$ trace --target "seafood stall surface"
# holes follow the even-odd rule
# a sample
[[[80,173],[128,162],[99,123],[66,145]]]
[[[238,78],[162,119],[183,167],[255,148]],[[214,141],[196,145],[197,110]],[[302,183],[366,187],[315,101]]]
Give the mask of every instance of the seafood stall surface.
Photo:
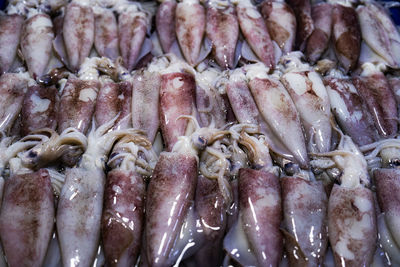
[[[9,0],[0,12],[0,266],[92,267],[109,266],[185,266],[189,267],[268,266],[280,267],[303,266],[400,266],[400,38],[399,27],[390,14],[400,9],[399,1],[357,0],[20,0]]]

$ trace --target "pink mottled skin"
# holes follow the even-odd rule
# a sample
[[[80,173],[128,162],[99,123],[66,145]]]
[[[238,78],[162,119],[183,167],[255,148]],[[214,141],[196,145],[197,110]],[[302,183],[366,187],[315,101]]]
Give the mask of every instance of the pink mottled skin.
[[[169,73],[161,76],[160,99],[159,103],[160,121],[160,125],[164,141],[168,151],[171,151],[179,136],[185,135],[186,128],[188,124],[188,121],[184,119],[178,119],[179,116],[184,115],[192,115],[195,104],[195,86],[196,88],[195,80],[192,74],[184,73]]]
[[[0,227],[1,239],[9,267],[17,266],[38,267],[42,266],[53,231],[55,211],[54,205],[53,192],[49,175],[47,170],[42,169],[37,172],[12,175],[5,183],[3,200],[0,215]]]
[[[95,14],[95,29],[94,44],[96,49],[100,56],[102,56],[112,59],[110,60],[115,60],[119,55],[118,25],[117,20],[112,10],[104,8],[105,9],[101,9],[101,12]]]
[[[398,122],[397,118],[398,112],[394,94],[386,78],[382,72],[378,72],[371,75],[362,77],[363,76],[356,77],[352,80],[359,94],[367,106],[374,119],[376,128],[377,128],[380,135],[386,137],[392,136],[397,133],[398,127]]]
[[[335,52],[341,66],[346,72],[354,70],[357,66],[358,61],[360,53],[361,45],[361,32],[359,23],[356,12],[353,7],[346,7],[337,3],[333,8],[332,14],[333,36],[333,41]]]
[[[275,66],[275,61],[274,48],[266,25],[261,15],[258,11],[255,6],[242,6],[239,4],[236,8],[238,18],[241,30],[246,40],[254,52],[261,61],[269,68],[273,69]]]
[[[73,1],[67,5],[64,16],[63,31],[63,37],[66,50],[68,57],[69,66],[72,71],[77,71],[80,67],[86,57],[88,57],[94,42],[94,31],[95,27],[94,22],[95,20],[93,11],[90,6],[84,6],[75,1]]]
[[[95,108],[98,90],[98,81],[85,81],[74,77],[70,77],[67,82],[61,96],[59,110],[57,119],[58,121],[58,132],[60,133],[69,127],[73,127],[85,134],[89,128]],[[90,96],[84,94],[89,92]]]
[[[200,3],[192,1],[187,1],[185,0],[177,4],[175,15],[175,27],[177,40],[179,44],[183,54],[186,60],[190,65],[194,65],[198,63],[199,56],[205,30],[206,26],[206,20],[205,9]]]
[[[214,57],[217,62],[221,67],[226,69],[230,69],[234,68],[235,54],[236,45],[238,40],[239,34],[239,25],[235,9],[234,7],[230,5],[222,9],[219,6],[218,8],[208,4],[206,12],[207,12],[206,16],[207,20],[206,29],[207,37],[211,40],[212,44],[212,49]]]
[[[118,98],[119,102],[119,110],[120,114],[117,120],[116,120],[114,129],[120,130],[125,129],[132,128],[131,113],[132,115],[132,83],[128,81],[123,81],[118,84],[120,94]]]
[[[334,255],[336,266],[369,266],[372,262],[376,246],[377,232],[376,219],[373,194],[371,190],[363,187],[351,188],[343,187],[335,184],[329,197],[328,210],[328,219],[329,239]]]
[[[197,176],[197,162],[195,157],[178,153],[162,152],[154,170],[153,175],[148,188],[146,204],[146,227],[145,231],[146,237],[146,255],[149,266],[169,266],[174,264],[173,259],[169,258],[171,251],[178,236],[187,213],[192,201],[194,200]]]
[[[314,23],[314,30],[308,39],[306,48],[305,52],[307,57],[310,61],[312,63],[316,62],[322,55],[328,47],[331,35],[332,23],[332,5],[328,3],[322,3],[312,6],[312,16]]]
[[[134,266],[137,260],[140,251],[144,218],[144,208],[145,184],[143,178],[139,175],[132,171],[128,171],[120,169],[114,169],[108,173],[104,196],[104,208],[102,218],[102,240],[106,261],[109,266]]]
[[[283,238],[280,229],[280,225],[282,218],[281,197],[279,181],[277,177],[271,173],[258,170],[246,169],[240,169],[239,174],[239,183],[238,187],[239,193],[239,215],[242,218],[244,230],[252,250],[257,260],[258,266],[277,266],[281,260],[283,249]]]
[[[298,266],[301,262],[305,266],[317,266],[322,265],[327,247],[328,243],[327,222],[327,207],[328,201],[322,182],[315,182],[307,181],[302,178],[294,177],[286,177],[281,179],[283,208],[285,231],[284,230],[285,240],[285,246],[288,253],[289,261],[292,266]]]
[[[119,15],[118,23],[119,45],[120,50],[124,65],[128,70],[128,71],[132,71],[136,65],[141,48],[145,39],[146,34],[148,25],[147,24],[147,20],[143,12],[139,12],[133,13],[126,11]]]
[[[175,28],[175,12],[177,4],[175,0],[168,0],[162,2],[159,6],[157,10],[156,17],[156,29],[162,49],[163,49],[164,53],[168,53],[170,50],[172,45],[176,39]]]
[[[292,8],[296,16],[297,22],[296,46],[296,47],[302,51],[304,51],[308,39],[314,30],[314,24],[313,19],[311,13],[311,4],[310,0],[287,0],[288,3]]]
[[[54,38],[53,27],[51,19],[47,14],[37,14],[26,20],[22,28],[21,37],[21,51],[26,62],[31,77],[35,79],[45,74],[45,72],[52,54],[52,42]]]
[[[22,16],[14,14],[16,15],[0,15],[0,74],[4,73],[9,71],[12,65],[17,53],[17,49],[20,42],[21,29],[24,19]]]
[[[37,85],[29,87],[24,99],[21,112],[21,132],[22,136],[26,135],[40,129],[45,128],[49,128],[55,130],[57,125],[57,121],[56,116],[57,115],[59,98],[57,89],[54,87],[45,87]]]
[[[149,140],[152,141],[154,140],[160,124],[159,111],[159,103],[161,80],[161,75],[157,73],[149,72],[144,70],[142,71],[137,71],[133,77],[132,102],[132,123],[134,128],[141,129],[145,131]]]

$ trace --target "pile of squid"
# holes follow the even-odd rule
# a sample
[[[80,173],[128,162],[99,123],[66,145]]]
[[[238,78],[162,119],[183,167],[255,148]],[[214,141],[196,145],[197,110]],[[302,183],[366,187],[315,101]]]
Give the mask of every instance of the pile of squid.
[[[399,119],[400,111],[400,35],[385,7],[375,1],[245,0],[170,0],[138,2],[123,0],[14,0],[0,16],[0,266],[323,266],[400,266],[400,156]]]

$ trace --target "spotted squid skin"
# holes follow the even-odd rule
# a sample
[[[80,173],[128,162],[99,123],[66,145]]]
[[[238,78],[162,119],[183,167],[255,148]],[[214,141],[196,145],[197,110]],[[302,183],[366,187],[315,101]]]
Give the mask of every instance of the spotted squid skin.
[[[368,108],[362,99],[358,94],[356,89],[350,79],[346,79],[327,77],[323,80],[330,98],[332,113],[334,114],[339,125],[345,134],[349,135],[356,144],[360,146],[366,145],[374,142],[378,140],[379,136],[371,114],[368,110]]]
[[[177,72],[175,73],[164,74],[161,76],[160,99],[159,104],[160,126],[165,144],[167,148],[167,151],[171,151],[179,136],[184,136],[188,122],[184,119],[178,119],[179,116],[184,115],[192,115],[195,104],[195,91],[196,85],[195,80],[192,74]]]
[[[263,1],[260,5],[260,11],[263,17],[268,29],[269,34],[272,40],[276,42],[281,49],[284,54],[292,51],[295,45],[296,33],[297,24],[295,15],[292,9],[289,5],[284,2],[277,2],[272,0]]]
[[[27,90],[28,80],[24,78],[19,77],[19,74],[13,73],[6,73],[0,76],[0,131],[7,131],[11,128],[13,124],[20,112],[22,107],[24,96]]]
[[[104,171],[95,167],[91,168],[87,168],[75,167],[76,168],[67,169],[66,174],[65,183],[62,189],[59,200],[56,219],[57,223],[57,230],[62,257],[63,266],[72,266],[86,267],[91,266],[95,258],[97,251],[100,238],[100,233],[105,177]]]
[[[149,266],[168,266],[174,264],[169,257],[184,220],[195,195],[196,182],[197,178],[197,162],[195,157],[178,153],[164,152],[160,155],[148,188],[146,204],[146,226],[145,230],[146,240],[146,255]]]
[[[239,215],[242,219],[245,232],[251,248],[257,260],[258,266],[278,266],[282,256],[283,248],[283,240],[281,232],[279,228],[282,219],[281,196],[281,190],[278,179],[274,174],[258,170],[246,169],[240,169],[239,174],[239,183],[238,187],[239,193]]]
[[[351,7],[347,7],[339,4],[335,4],[333,8],[332,14],[333,36],[333,41],[335,52],[341,66],[344,70],[346,72],[354,70],[357,66],[358,60],[360,55],[361,43],[361,34],[360,25],[358,20],[356,11]]]
[[[3,247],[7,260],[9,266],[42,266],[53,231],[55,213],[53,193],[49,174],[45,168],[33,173],[19,174],[13,175],[5,181],[3,201],[0,216],[0,230]]]
[[[47,14],[36,14],[25,21],[22,27],[21,38],[21,51],[26,62],[31,77],[35,79],[43,75],[46,70],[52,54],[52,42],[54,38],[53,27],[52,22],[50,18]]]
[[[308,39],[306,48],[305,52],[307,56],[311,63],[316,62],[328,48],[331,36],[332,22],[332,5],[328,3],[320,3],[312,6],[312,18],[314,22],[314,30]]]
[[[314,30],[314,24],[311,12],[311,5],[310,0],[287,0],[288,4],[290,5],[294,12],[296,16],[297,23],[296,46],[299,50],[304,51],[308,39]]]
[[[132,71],[137,63],[138,57],[140,53],[141,48],[145,39],[148,25],[147,20],[145,13],[140,11],[130,12],[129,9],[124,12],[120,14],[118,20],[118,24],[119,46],[124,65],[128,70],[128,71]]]
[[[212,52],[215,59],[221,68],[228,69],[234,68],[235,58],[235,51],[239,35],[239,25],[238,20],[235,9],[232,5],[228,5],[228,6],[224,8],[216,7],[209,3],[206,10],[207,25],[206,23],[206,31],[207,37],[211,40],[212,44]]]
[[[393,238],[398,242],[400,237],[400,211],[399,207],[400,199],[399,195],[400,191],[400,173],[398,169],[376,169],[374,172],[374,179],[376,187],[379,206],[381,210],[385,215],[386,223],[389,228]]]
[[[58,104],[59,98],[57,89],[54,87],[45,87],[38,85],[28,87],[27,93],[24,98],[21,113],[21,134],[24,136],[37,130],[44,128],[49,128],[55,130],[57,125],[56,115],[58,110]]]
[[[20,42],[21,31],[24,19],[22,16],[15,14],[11,15],[0,15],[0,74],[4,73],[9,71],[12,65],[17,53],[17,49]]]
[[[63,37],[66,50],[68,57],[69,68],[73,71],[77,71],[84,60],[89,55],[94,42],[95,17],[92,8],[89,6],[85,6],[73,1],[67,5],[65,12],[63,26]]]
[[[301,263],[305,266],[317,266],[322,265],[327,247],[328,242],[327,223],[327,207],[328,201],[322,182],[315,182],[307,181],[302,178],[296,177],[284,177],[281,180],[284,223],[286,231],[284,231],[286,250],[288,254],[290,265],[295,266]]]
[[[206,27],[206,16],[204,7],[197,1],[185,0],[177,4],[175,15],[175,27],[177,40],[184,56],[187,62],[191,65],[196,65],[199,58],[201,48],[204,34]]]
[[[108,173],[105,189],[104,198],[104,208],[102,218],[102,240],[106,261],[109,266],[134,266],[137,260],[142,242],[142,234],[144,218],[144,210],[145,184],[143,178],[139,175],[132,171],[128,171],[119,169],[114,169]]]
[[[119,111],[119,101],[118,96],[120,95],[118,83],[115,82],[110,79],[104,79],[101,83],[96,102],[94,115],[95,121],[97,126],[100,126],[106,123],[115,118]]]
[[[387,79],[391,89],[392,90],[395,97],[396,102],[397,104],[397,108],[400,116],[400,77],[396,77],[394,76],[392,77],[387,77]]]
[[[132,83],[128,81],[123,81],[118,83],[120,93],[119,98],[119,110],[120,114],[118,119],[116,120],[115,124],[114,129],[121,130],[125,129],[132,128],[131,113],[132,115]]]
[[[133,86],[132,91],[132,122],[133,128],[142,129],[146,134],[150,141],[154,141],[156,135],[160,125],[159,110],[159,104],[161,80],[161,74],[154,72],[149,72],[145,70],[139,70],[133,75],[132,82]]]
[[[157,10],[156,17],[156,29],[162,49],[163,49],[164,53],[168,53],[176,39],[175,28],[175,12],[177,4],[175,0],[168,0],[162,2],[159,6]]]
[[[118,25],[117,20],[112,10],[104,8],[100,8],[99,12],[95,12],[94,34],[94,45],[99,55],[115,60],[119,55]]]
[[[67,128],[72,127],[85,134],[90,126],[92,116],[94,112],[98,91],[98,81],[87,81],[79,79],[75,77],[70,77],[67,82],[61,96],[59,110],[57,118],[58,124],[58,132],[60,133]]]
[[[195,207],[199,215],[205,235],[205,242],[201,248],[196,253],[194,257],[197,264],[201,264],[207,266],[218,266],[222,263],[223,255],[221,249],[227,223],[226,212],[228,204],[227,204],[222,195],[216,180],[211,180],[201,175],[199,175],[196,188]]]
[[[246,40],[254,52],[260,60],[262,62],[269,68],[273,69],[275,66],[275,61],[274,48],[266,25],[261,15],[255,6],[250,3],[241,5],[240,1],[236,8],[236,10],[239,22],[240,28]],[[245,3],[250,1],[246,0]]]
[[[384,74],[380,72],[377,72],[371,75],[354,77],[353,82],[359,94],[368,107],[368,108],[374,119],[376,128],[381,136],[386,137],[393,136],[398,130],[397,114],[398,114],[396,101],[393,93]]]
[[[328,220],[329,238],[332,249],[334,253],[335,262],[336,266],[370,266],[375,250],[377,234],[376,218],[375,211],[373,194],[371,190],[360,186],[355,188],[348,188],[335,184],[330,195],[328,206]]]

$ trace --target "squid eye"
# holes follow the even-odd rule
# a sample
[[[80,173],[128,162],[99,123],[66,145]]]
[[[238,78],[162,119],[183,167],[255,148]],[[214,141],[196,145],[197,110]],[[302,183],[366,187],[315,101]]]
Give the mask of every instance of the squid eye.
[[[38,153],[35,151],[31,151],[28,153],[28,157],[33,158],[37,157]]]
[[[291,162],[284,164],[284,170],[287,175],[292,176],[299,171],[299,166],[296,164],[292,162]]]

